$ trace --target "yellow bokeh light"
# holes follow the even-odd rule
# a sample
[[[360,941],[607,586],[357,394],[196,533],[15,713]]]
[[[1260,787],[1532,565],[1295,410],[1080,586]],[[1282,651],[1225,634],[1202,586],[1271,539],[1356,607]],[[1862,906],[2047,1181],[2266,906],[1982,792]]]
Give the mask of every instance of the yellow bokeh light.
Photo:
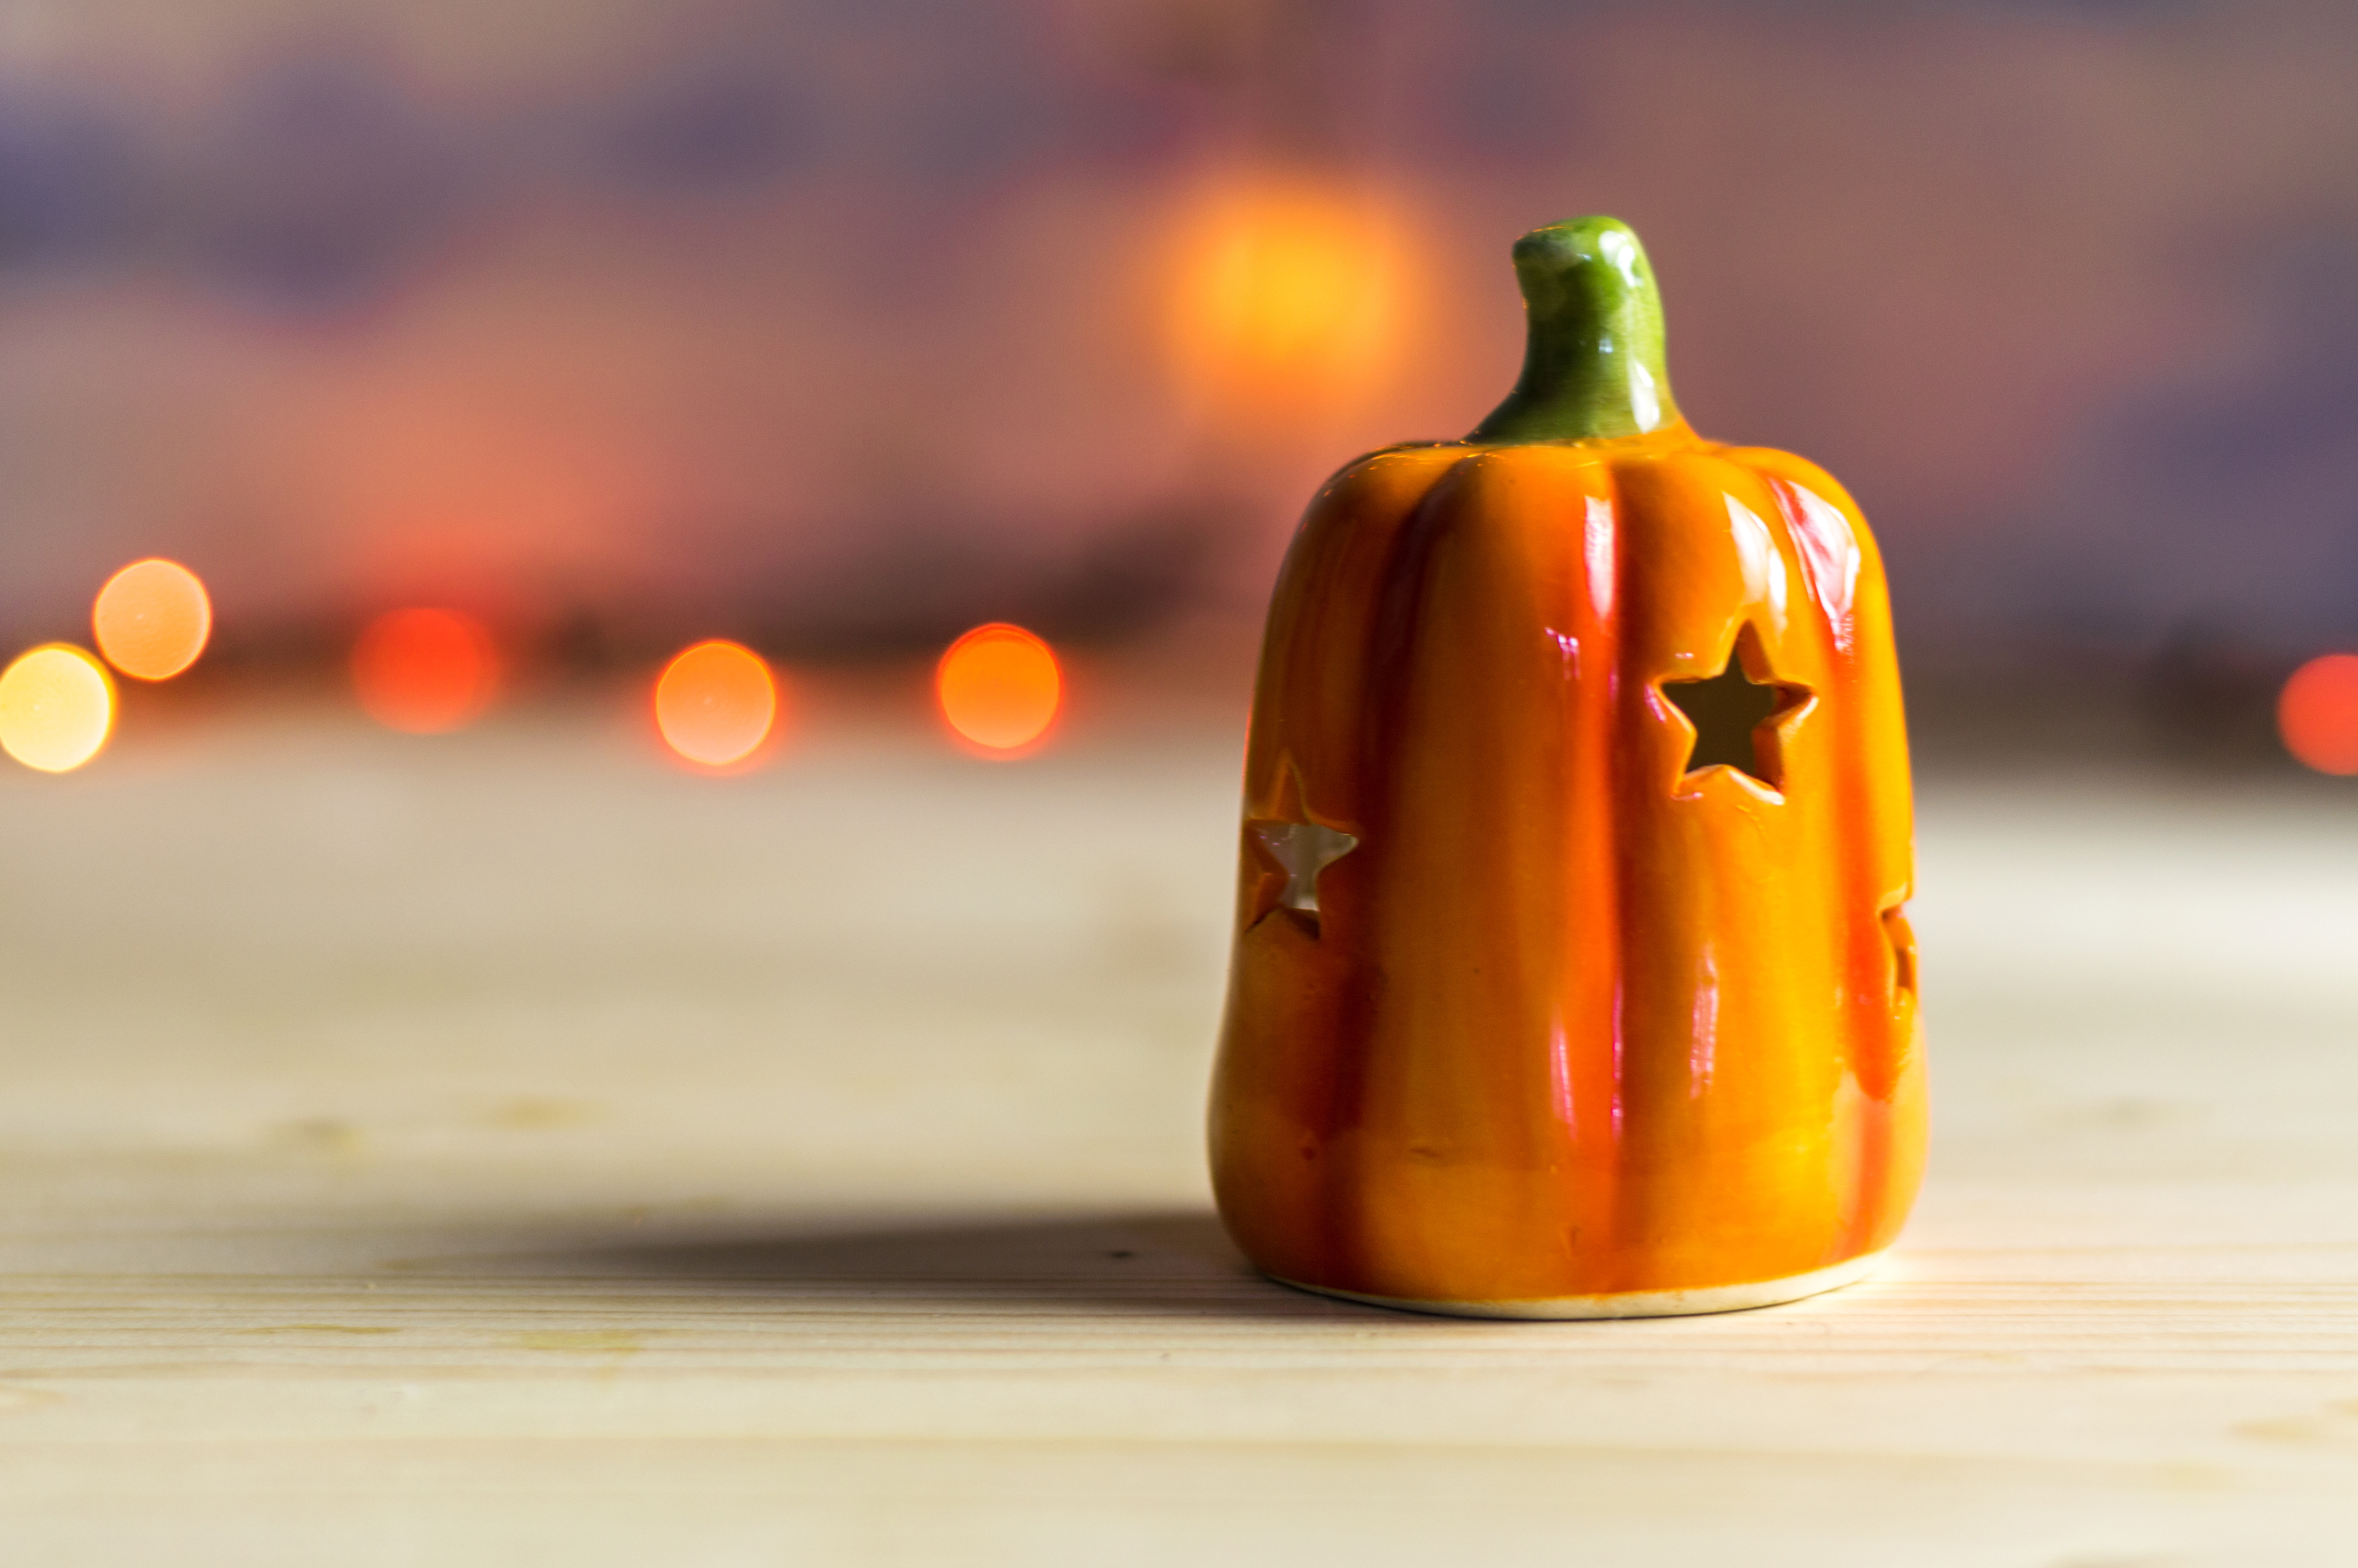
[[[1401,358],[1412,279],[1401,228],[1379,205],[1361,196],[1309,181],[1263,178],[1222,191],[1189,215],[1174,247],[1168,326],[1174,357],[1184,378],[1231,419],[1287,424],[1329,416],[1379,388]]]
[[[1017,625],[992,622],[962,635],[943,655],[936,671],[936,695],[942,717],[956,735],[985,754],[1002,757],[1020,754],[1040,742],[1053,725],[1061,706],[1063,680],[1055,653],[1044,640]]]
[[[743,644],[714,639],[692,646],[674,657],[659,676],[653,697],[657,726],[666,744],[682,758],[707,768],[723,768],[745,762],[770,738],[778,718],[779,686],[767,663]]]
[[[114,720],[115,695],[112,679],[97,658],[70,644],[50,644],[25,653],[0,674],[0,748],[23,764],[44,772],[63,773],[81,767],[96,756],[107,741]]]
[[[99,652],[120,672],[144,681],[163,681],[182,673],[197,660],[208,642],[213,620],[210,600],[202,582],[187,568],[170,560],[152,557],[125,567],[108,580],[93,601],[92,627]]]

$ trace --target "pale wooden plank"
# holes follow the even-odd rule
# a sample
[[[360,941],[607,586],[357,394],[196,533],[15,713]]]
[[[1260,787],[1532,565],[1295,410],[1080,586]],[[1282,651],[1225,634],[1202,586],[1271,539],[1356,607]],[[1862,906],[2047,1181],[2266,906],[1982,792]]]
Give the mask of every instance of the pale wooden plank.
[[[1244,1271],[1207,1214],[1197,1141],[1233,833],[1233,736],[1110,742],[1000,769],[872,736],[723,786],[664,772],[598,723],[564,719],[423,746],[315,721],[229,723],[68,781],[0,779],[0,1542],[12,1561],[611,1563],[1430,1561],[1475,1552],[1656,1563],[2342,1563],[2358,1525],[2358,967],[2336,960],[2358,925],[2358,816],[2332,795],[2189,794],[2127,781],[1929,792],[1924,930],[1941,1110],[1935,1180],[1900,1259],[1876,1282],[1774,1312],[1628,1324],[1484,1325],[1364,1311],[1271,1287]]]

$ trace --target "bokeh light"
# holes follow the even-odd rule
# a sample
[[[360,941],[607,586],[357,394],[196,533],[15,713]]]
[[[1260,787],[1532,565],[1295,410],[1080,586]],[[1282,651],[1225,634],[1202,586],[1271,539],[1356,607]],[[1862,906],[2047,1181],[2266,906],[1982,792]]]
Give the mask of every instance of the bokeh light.
[[[482,715],[497,694],[501,674],[499,648],[487,630],[471,616],[448,609],[406,608],[381,615],[363,631],[352,654],[352,672],[357,695],[365,709],[386,727],[414,734],[441,733],[462,728]]]
[[[1055,653],[1044,640],[1019,626],[994,622],[966,633],[944,654],[936,671],[936,693],[941,715],[956,735],[988,754],[1014,756],[1033,747],[1047,734],[1060,709],[1064,682]]]
[[[2277,710],[2279,731],[2288,752],[2298,760],[2314,770],[2333,774],[2358,774],[2358,654],[2342,653],[2321,655],[2299,667],[2288,680],[2279,696]]]
[[[1190,217],[1173,251],[1175,268],[1167,322],[1172,351],[1182,374],[1226,416],[1245,425],[1324,416],[1380,387],[1401,357],[1411,285],[1402,226],[1366,198],[1308,182],[1254,179],[1218,192]]]
[[[147,558],[121,568],[101,589],[92,606],[92,628],[99,653],[119,672],[144,681],[165,681],[189,668],[204,650],[212,627],[211,603],[201,580],[185,566],[162,558]]]
[[[709,640],[687,648],[669,662],[656,682],[654,699],[656,724],[666,744],[680,757],[706,767],[723,768],[746,761],[769,739],[777,721],[780,696],[777,682],[767,664],[748,647],[725,640]]]
[[[115,696],[113,682],[101,662],[82,650],[65,644],[50,644],[25,653],[0,674],[0,748],[23,764],[45,772],[60,773],[77,769],[92,760],[104,747],[114,724]]]

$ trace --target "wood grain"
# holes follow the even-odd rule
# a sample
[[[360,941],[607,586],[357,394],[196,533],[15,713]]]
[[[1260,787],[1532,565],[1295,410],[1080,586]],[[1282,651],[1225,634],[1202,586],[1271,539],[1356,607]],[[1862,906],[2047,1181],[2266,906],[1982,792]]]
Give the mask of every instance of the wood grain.
[[[2351,1562],[2358,1522],[2358,818],[2343,791],[2187,790],[2125,778],[1926,790],[1920,915],[1938,1109],[1933,1180],[1895,1264],[1871,1283],[1790,1307],[1712,1318],[1549,1325],[1429,1321],[1302,1296],[1249,1276],[1208,1216],[1199,1149],[1202,1095],[1219,993],[1237,788],[1237,737],[1217,732],[1076,746],[1007,768],[887,738],[811,747],[772,773],[719,783],[665,772],[591,716],[415,742],[301,716],[237,720],[121,752],[84,777],[0,777],[0,1547],[8,1563],[1400,1563],[1448,1561],[2099,1565]]]

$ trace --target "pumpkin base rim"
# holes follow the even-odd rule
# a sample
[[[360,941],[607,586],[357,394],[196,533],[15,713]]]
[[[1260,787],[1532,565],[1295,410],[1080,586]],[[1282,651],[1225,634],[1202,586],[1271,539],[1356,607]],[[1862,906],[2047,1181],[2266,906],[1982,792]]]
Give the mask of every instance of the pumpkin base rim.
[[[1388,1296],[1306,1282],[1271,1273],[1267,1277],[1292,1289],[1361,1304],[1427,1315],[1501,1320],[1561,1321],[1699,1315],[1753,1310],[1804,1299],[1851,1285],[1873,1272],[1889,1254],[1886,1248],[1816,1270],[1764,1281],[1694,1288],[1616,1292],[1551,1298],[1482,1300],[1419,1299]]]

